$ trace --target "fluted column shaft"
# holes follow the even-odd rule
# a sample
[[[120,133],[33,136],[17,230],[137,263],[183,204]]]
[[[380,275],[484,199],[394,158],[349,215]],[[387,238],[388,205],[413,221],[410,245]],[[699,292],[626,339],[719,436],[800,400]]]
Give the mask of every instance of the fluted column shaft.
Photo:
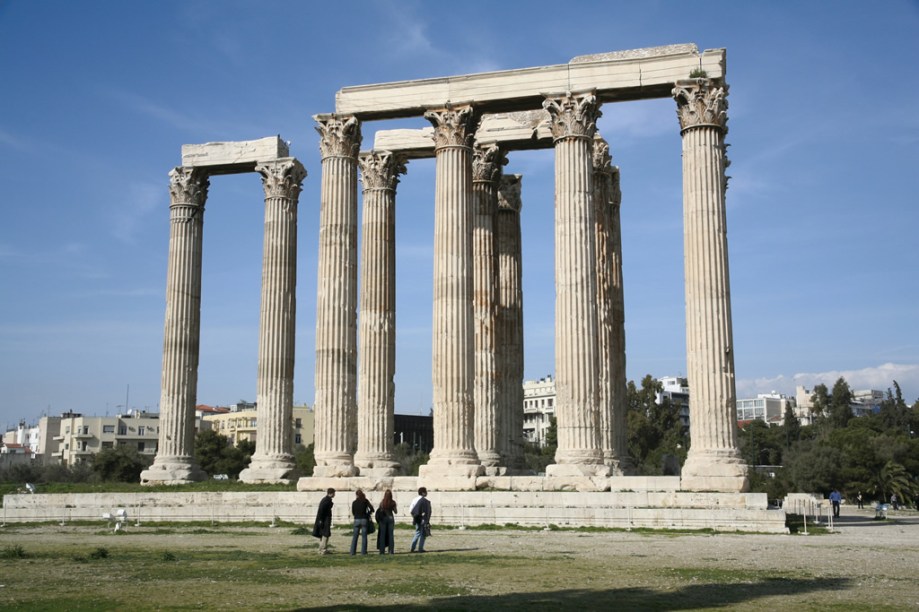
[[[495,219],[497,204],[497,184],[501,176],[501,167],[506,161],[504,155],[496,145],[485,148],[477,148],[474,153],[473,166],[473,184],[474,216],[473,231],[474,289],[473,294],[475,358],[475,385],[474,389],[475,419],[474,431],[475,447],[479,462],[488,469],[495,468],[501,463],[500,444],[506,433],[500,426],[498,411],[498,372],[496,359],[497,343],[496,329],[498,281],[496,262],[495,237]]]
[[[319,251],[319,266],[317,282],[316,369],[315,386],[315,476],[351,476],[357,474],[352,460],[356,444],[356,372],[357,248],[357,156],[361,142],[360,125],[355,117],[315,116],[321,138],[322,170]]]
[[[691,446],[682,473],[682,489],[735,491],[746,489],[748,483],[737,446],[735,388],[725,208],[726,166],[724,138],[727,118],[726,88],[717,86],[707,78],[679,81],[674,91],[682,138],[687,360],[687,372],[692,395],[690,421]]]
[[[498,210],[496,220],[498,273],[498,315],[497,319],[499,400],[498,411],[498,421],[501,435],[499,448],[505,465],[511,470],[518,470],[524,467],[523,454],[523,380],[524,368],[523,329],[522,260],[522,246],[520,221],[522,176],[518,175],[506,175],[501,177],[498,192]]]
[[[400,466],[393,456],[394,406],[394,378],[396,361],[395,260],[395,195],[399,174],[406,172],[403,158],[387,152],[373,152],[361,155],[359,160],[363,182],[363,209],[360,278],[358,417],[358,438],[355,462],[362,475],[384,476],[398,474]]]
[[[159,446],[153,465],[140,475],[143,484],[178,484],[206,479],[207,475],[198,467],[194,457],[195,411],[200,339],[201,274],[203,234],[203,216],[209,182],[206,174],[194,168],[178,167],[170,172],[170,232],[166,290],[166,304],[161,385]]]
[[[257,412],[258,426],[255,451],[250,464],[238,477],[245,482],[287,482],[286,474],[295,467],[291,443],[296,316],[297,202],[307,170],[294,158],[285,158],[258,165],[255,170],[261,175],[265,196],[265,208],[257,392]]]
[[[609,239],[611,248],[610,253],[611,287],[613,346],[611,367],[613,402],[613,452],[616,473],[629,476],[635,468],[628,451],[626,349],[623,275],[622,270],[622,246],[620,212],[622,196],[620,185],[620,169],[612,165],[610,180],[610,226]]]
[[[596,213],[596,235],[597,255],[596,259],[599,368],[598,375],[599,432],[604,463],[615,470],[619,463],[614,448],[614,411],[615,395],[613,370],[618,360],[613,317],[613,302],[612,237],[610,199],[612,169],[608,143],[596,134],[593,143],[593,190]]]
[[[606,475],[610,469],[603,465],[598,428],[598,349],[595,211],[592,180],[592,142],[600,112],[593,94],[570,95],[547,99],[543,106],[550,114],[555,147],[555,174],[556,356],[558,449],[556,455],[557,464],[547,467],[547,475]]]
[[[436,167],[433,305],[433,344],[432,367],[434,427],[434,444],[429,463],[421,468],[420,475],[470,476],[482,473],[474,447],[474,408],[473,397],[474,375],[474,337],[472,321],[473,285],[472,280],[472,227],[473,217],[471,176],[472,166],[471,134],[475,124],[473,109],[467,106],[427,112],[425,116],[434,126]]]

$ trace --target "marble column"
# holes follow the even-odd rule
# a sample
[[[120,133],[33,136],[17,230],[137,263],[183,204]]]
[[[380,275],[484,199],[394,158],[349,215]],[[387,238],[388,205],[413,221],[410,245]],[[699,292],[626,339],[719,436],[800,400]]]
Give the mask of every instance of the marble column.
[[[735,387],[725,201],[726,177],[725,137],[727,118],[727,87],[708,79],[691,79],[678,82],[673,90],[682,136],[687,372],[691,392],[690,415],[691,445],[682,471],[681,488],[685,490],[734,492],[747,490],[750,484],[738,448],[736,420]]]
[[[287,475],[295,466],[292,445],[292,422],[294,362],[295,357],[297,233],[297,215],[298,201],[306,171],[301,163],[293,158],[284,158],[256,165],[256,171],[261,175],[265,196],[265,206],[257,393],[257,413],[258,425],[255,452],[248,467],[240,473],[239,479],[244,482],[288,483]]]
[[[501,374],[496,361],[497,341],[496,321],[498,305],[497,299],[498,285],[495,229],[497,201],[497,189],[502,167],[508,161],[499,147],[493,145],[486,147],[477,147],[474,152],[473,167],[473,189],[474,211],[473,234],[474,289],[473,293],[475,361],[474,413],[475,417],[474,430],[475,447],[479,461],[486,469],[486,474],[495,475],[502,473],[500,448],[501,440],[507,434],[499,428],[498,407],[498,378]]]
[[[593,156],[594,172],[594,195],[596,207],[598,318],[600,366],[599,377],[600,432],[604,463],[610,467],[614,475],[625,475],[631,468],[627,446],[624,308],[622,278],[621,235],[619,211],[621,196],[619,188],[619,168],[612,166],[608,143],[597,135],[594,140]]]
[[[317,286],[316,362],[314,415],[315,419],[314,447],[316,463],[313,475],[317,477],[346,477],[358,474],[352,458],[356,445],[356,375],[357,245],[357,158],[361,141],[360,123],[352,116],[317,115],[322,167],[320,214],[319,263]]]
[[[568,95],[546,99],[543,105],[550,115],[550,126],[555,144],[555,174],[556,362],[558,448],[555,459],[557,463],[547,467],[547,476],[607,476],[611,469],[604,464],[599,432],[598,384],[597,379],[599,365],[597,312],[595,208],[593,203],[592,166],[592,142],[600,112],[596,98],[592,93]]]
[[[363,208],[360,275],[358,417],[358,442],[354,460],[362,476],[392,476],[401,473],[401,464],[393,457],[394,405],[394,379],[396,359],[395,262],[395,195],[399,177],[406,170],[404,157],[387,152],[362,153],[359,160],[363,184]]]
[[[497,320],[498,354],[498,421],[503,432],[499,448],[505,465],[511,473],[518,472],[524,468],[523,449],[523,385],[524,362],[523,339],[522,249],[520,220],[522,175],[502,175],[498,190],[498,208],[496,218],[498,281],[498,315]]]
[[[484,468],[479,464],[474,445],[474,360],[472,250],[473,203],[472,196],[472,156],[471,141],[477,119],[471,106],[459,106],[425,112],[425,116],[434,126],[436,168],[433,303],[433,339],[432,362],[434,446],[428,463],[420,468],[421,477],[453,477],[470,478],[484,473]]]
[[[200,338],[201,272],[203,233],[203,217],[209,182],[207,175],[196,168],[178,167],[170,172],[170,232],[166,290],[166,312],[165,316],[158,447],[154,463],[139,476],[143,484],[182,484],[207,479],[207,474],[200,469],[194,457],[195,414]]]
[[[618,461],[614,447],[614,426],[613,419],[615,396],[613,369],[618,361],[613,319],[613,285],[610,198],[612,169],[608,143],[595,133],[593,144],[593,194],[596,213],[596,249],[598,348],[599,355],[598,386],[599,421],[600,440],[604,463],[612,468],[613,473],[617,473]]]
[[[620,210],[622,197],[620,183],[620,168],[612,165],[610,179],[610,231],[609,238],[611,249],[610,269],[611,269],[613,352],[614,363],[611,368],[613,399],[613,417],[612,421],[613,435],[613,456],[616,463],[614,473],[618,475],[631,475],[634,471],[635,467],[628,450],[626,352],[624,297],[622,266],[622,248]]]

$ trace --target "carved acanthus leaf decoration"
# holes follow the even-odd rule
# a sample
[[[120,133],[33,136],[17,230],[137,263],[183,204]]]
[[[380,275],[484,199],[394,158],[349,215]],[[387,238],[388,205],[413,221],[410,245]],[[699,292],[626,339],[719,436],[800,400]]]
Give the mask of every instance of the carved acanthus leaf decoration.
[[[513,174],[509,175],[502,175],[499,182],[498,191],[498,210],[501,211],[519,213],[522,207],[521,186],[522,188],[522,175],[518,174]]]
[[[474,149],[473,168],[473,180],[477,182],[495,182],[501,175],[503,166],[507,164],[508,162],[505,152],[496,145],[490,145],[488,146],[479,146]]]
[[[320,148],[322,158],[337,156],[356,158],[359,152],[362,138],[360,122],[353,116],[317,115],[315,118],[318,124],[315,128],[321,137]]]
[[[261,175],[266,198],[275,197],[285,198],[296,201],[302,189],[302,182],[307,177],[307,172],[301,163],[293,158],[284,158],[257,165],[255,169]]]
[[[170,181],[169,189],[171,202],[170,207],[173,211],[173,215],[188,220],[203,212],[209,187],[209,179],[205,172],[197,168],[180,166],[175,168],[169,173]]]
[[[597,135],[594,136],[592,158],[594,172],[597,173],[607,174],[611,172],[611,164],[612,158],[610,152],[609,144],[602,138]]]
[[[573,94],[569,92],[565,96],[544,99],[543,108],[550,114],[550,128],[555,141],[566,138],[593,138],[596,130],[596,122],[602,114],[596,97],[593,93]]]
[[[406,173],[406,160],[405,156],[385,151],[374,151],[360,155],[359,161],[364,190],[395,190],[399,182],[399,175]]]
[[[715,127],[727,132],[727,111],[728,105],[727,96],[728,90],[727,86],[716,87],[712,80],[703,78],[678,81],[672,92],[673,96],[677,103],[677,114],[682,130],[702,126]]]
[[[473,108],[469,105],[457,107],[449,106],[443,109],[431,110],[424,113],[424,118],[431,122],[434,127],[434,134],[435,150],[443,147],[454,146],[471,146],[474,135],[477,118]]]

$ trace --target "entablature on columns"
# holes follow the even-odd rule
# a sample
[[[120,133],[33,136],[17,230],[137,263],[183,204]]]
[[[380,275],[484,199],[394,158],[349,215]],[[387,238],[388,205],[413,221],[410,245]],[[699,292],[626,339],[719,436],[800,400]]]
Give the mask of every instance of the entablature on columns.
[[[355,116],[363,121],[381,119],[420,116],[428,109],[444,106],[448,101],[454,104],[473,104],[481,113],[502,113],[540,109],[546,92],[559,92],[595,89],[599,103],[669,97],[676,82],[701,69],[712,80],[724,79],[726,71],[726,51],[722,49],[706,50],[700,53],[696,45],[691,43],[577,57],[565,64],[446,77],[347,87],[336,93],[336,112]]]
[[[289,145],[277,135],[256,140],[242,141],[210,142],[211,143],[182,145],[182,167],[195,168],[208,175],[233,174],[255,172],[258,164],[289,158]]]

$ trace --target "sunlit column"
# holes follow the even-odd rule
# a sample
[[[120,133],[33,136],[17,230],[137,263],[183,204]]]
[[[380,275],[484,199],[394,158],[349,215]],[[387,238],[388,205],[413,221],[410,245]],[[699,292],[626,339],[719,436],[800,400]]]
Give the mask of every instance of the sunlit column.
[[[314,441],[315,461],[314,476],[352,476],[358,473],[353,463],[353,455],[356,445],[356,364],[357,254],[357,158],[361,140],[360,124],[356,118],[331,115],[317,115],[322,165],[316,316],[315,436]]]
[[[433,339],[432,361],[434,444],[429,463],[421,467],[420,476],[449,476],[470,477],[484,473],[484,468],[479,464],[474,445],[474,358],[472,258],[472,225],[473,221],[471,140],[475,124],[474,110],[468,106],[426,112],[425,116],[434,126],[436,168],[433,303]]]
[[[203,217],[209,182],[206,174],[194,168],[178,167],[170,172],[170,232],[166,292],[166,305],[161,386],[159,443],[154,463],[140,475],[142,484],[180,484],[207,479],[207,475],[198,466],[194,456],[195,414],[200,337],[201,277],[203,230]]]
[[[257,393],[257,429],[256,448],[250,464],[238,477],[242,482],[289,482],[287,475],[295,466],[292,450],[292,420],[296,317],[297,215],[298,201],[306,171],[297,159],[285,158],[257,165],[256,170],[261,175],[265,196],[265,206]]]
[[[555,189],[556,361],[558,447],[555,464],[547,467],[548,476],[606,476],[610,468],[604,464],[599,433],[598,394],[598,352],[595,213],[592,179],[592,143],[600,110],[595,96],[590,93],[547,98],[543,105],[552,118],[550,124],[555,144]]]
[[[729,279],[725,201],[726,179],[725,137],[727,118],[727,87],[703,78],[679,81],[673,91],[682,134],[687,373],[692,396],[690,407],[690,431],[691,445],[682,472],[681,487],[686,490],[713,491],[745,491],[749,484],[738,448],[736,426],[735,384]]]
[[[361,475],[390,476],[400,473],[401,464],[393,458],[395,352],[396,348],[395,273],[395,196],[400,174],[405,174],[405,162],[403,158],[388,152],[372,152],[360,155],[359,161],[363,183],[363,205],[360,282],[358,416],[358,438],[355,464],[359,467]]]

